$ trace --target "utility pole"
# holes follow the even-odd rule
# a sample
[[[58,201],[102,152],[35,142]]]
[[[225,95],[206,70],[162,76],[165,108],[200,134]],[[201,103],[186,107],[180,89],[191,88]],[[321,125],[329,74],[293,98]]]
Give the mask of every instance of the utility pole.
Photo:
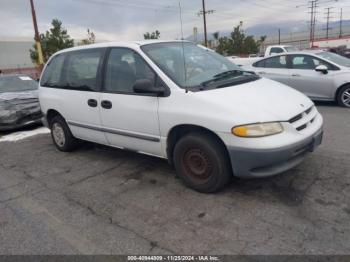
[[[310,39],[311,49],[314,45],[315,34],[316,16],[317,10],[318,4],[317,6],[318,0],[313,0],[309,2],[312,5],[309,7],[311,10],[310,14],[311,12],[310,29]]]
[[[341,8],[340,17],[340,27],[339,38],[343,37],[342,36],[342,32],[343,34],[342,30],[343,16],[343,8]]]
[[[214,10],[210,10],[206,11],[205,4],[205,0],[202,0],[202,9],[198,14],[198,16],[203,15],[204,30],[205,44],[206,48],[208,45],[207,29],[206,16],[207,14],[211,14],[215,12]]]
[[[38,56],[38,62],[40,67],[42,68],[43,64],[44,64],[43,57],[42,49],[40,41],[40,39],[37,22],[35,10],[33,0],[30,0],[31,9],[33,22],[35,34],[35,39],[34,37],[36,44]]]
[[[278,36],[279,42],[278,40],[280,46],[281,44],[281,31],[279,27],[278,32]]]
[[[329,31],[331,28],[329,27],[329,23],[331,16],[330,18],[331,10],[332,9],[335,7],[329,7],[324,9],[328,11],[325,13],[327,21],[326,26],[326,39],[329,39]]]

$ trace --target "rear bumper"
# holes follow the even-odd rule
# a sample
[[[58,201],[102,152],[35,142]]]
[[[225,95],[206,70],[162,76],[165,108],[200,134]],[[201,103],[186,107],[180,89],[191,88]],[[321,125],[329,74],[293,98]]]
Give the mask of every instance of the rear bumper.
[[[301,163],[307,154],[307,153],[312,152],[322,143],[323,132],[322,127],[313,135],[300,142],[290,145],[275,149],[249,149],[232,147],[228,148],[234,175],[240,177],[245,178],[266,177],[276,175],[284,172],[296,166]]]

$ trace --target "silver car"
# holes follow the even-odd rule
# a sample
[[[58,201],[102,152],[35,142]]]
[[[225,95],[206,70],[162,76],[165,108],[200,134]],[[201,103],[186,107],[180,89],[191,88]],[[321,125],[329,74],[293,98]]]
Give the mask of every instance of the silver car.
[[[272,56],[257,61],[250,65],[243,66],[246,70],[253,71],[262,76],[278,81],[294,88],[309,96],[312,100],[329,101],[336,101],[339,105],[350,108],[350,59],[324,50],[312,50],[299,52],[285,53]]]

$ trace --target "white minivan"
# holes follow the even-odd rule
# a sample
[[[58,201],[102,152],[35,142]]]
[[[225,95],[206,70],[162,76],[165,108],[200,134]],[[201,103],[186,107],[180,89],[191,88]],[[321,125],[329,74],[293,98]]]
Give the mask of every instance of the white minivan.
[[[147,154],[167,159],[173,164],[179,177],[190,187],[200,192],[216,192],[229,183],[232,176],[247,178],[272,176],[283,172],[299,164],[308,152],[312,152],[321,142],[323,119],[310,99],[299,92],[280,83],[260,77],[253,73],[244,71],[215,52],[185,41],[157,41],[97,44],[69,49],[57,53],[48,61],[41,78],[39,92],[40,105],[44,115],[46,125],[50,128],[54,144],[61,151],[72,151],[79,145],[79,141],[84,140]]]

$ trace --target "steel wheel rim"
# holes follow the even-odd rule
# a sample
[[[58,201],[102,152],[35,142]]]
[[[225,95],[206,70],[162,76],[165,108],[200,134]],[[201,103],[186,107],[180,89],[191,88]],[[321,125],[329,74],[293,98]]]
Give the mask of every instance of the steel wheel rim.
[[[350,88],[348,88],[345,90],[344,91],[341,96],[342,103],[348,107],[350,107]]]
[[[57,123],[54,123],[52,127],[52,132],[53,138],[55,142],[59,147],[63,147],[65,144],[65,134],[63,129],[61,125]]]
[[[213,164],[210,158],[209,157],[203,150],[199,149],[190,149],[183,155],[182,162],[183,166],[185,170],[186,175],[193,181],[197,183],[204,183],[209,180],[212,174],[213,168]]]

